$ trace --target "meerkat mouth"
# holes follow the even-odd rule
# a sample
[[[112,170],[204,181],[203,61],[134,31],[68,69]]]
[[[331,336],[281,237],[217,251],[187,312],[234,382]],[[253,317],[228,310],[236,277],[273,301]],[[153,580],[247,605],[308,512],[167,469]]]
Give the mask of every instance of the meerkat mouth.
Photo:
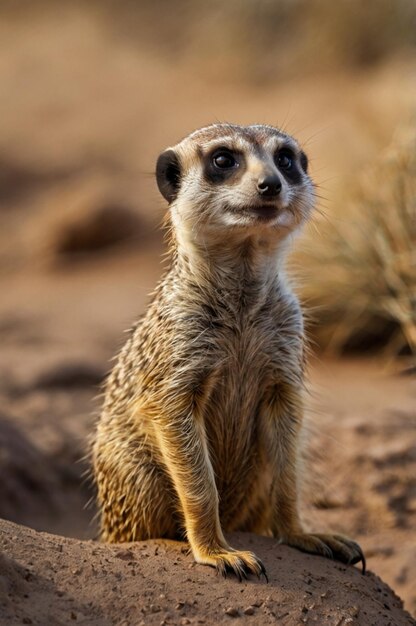
[[[257,206],[253,206],[249,208],[249,213],[262,221],[268,221],[274,219],[279,215],[279,209],[276,205],[264,204]]]
[[[247,225],[275,223],[280,218],[284,216],[287,211],[288,207],[273,203],[264,203],[259,205],[254,204],[237,207],[228,207],[228,211],[232,214],[237,221],[241,220],[241,226]]]

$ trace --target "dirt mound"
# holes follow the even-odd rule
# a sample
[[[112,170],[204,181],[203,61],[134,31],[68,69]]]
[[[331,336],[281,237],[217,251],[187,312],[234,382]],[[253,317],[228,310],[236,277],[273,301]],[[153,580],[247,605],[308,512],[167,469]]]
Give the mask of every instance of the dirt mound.
[[[131,239],[137,238],[141,228],[141,222],[138,216],[128,207],[116,202],[109,201],[101,205],[89,207],[89,211],[83,210],[84,215],[73,218],[61,227],[57,234],[56,248],[58,253],[65,256],[76,254],[82,254],[93,253]]]
[[[11,518],[16,510],[47,508],[53,506],[54,480],[44,456],[20,430],[10,421],[0,415],[0,471],[2,478],[0,489],[0,515]]]
[[[93,515],[93,510],[82,511],[90,496],[87,483],[82,476],[85,469],[80,460],[81,455],[74,446],[72,441],[66,448],[63,441],[58,443],[55,452],[50,445],[48,452],[40,447],[30,435],[24,432],[9,418],[0,413],[0,516],[39,529],[52,529],[58,532],[73,532],[79,537],[80,526],[84,528]],[[90,528],[81,537],[94,537],[95,533],[92,522]],[[0,575],[3,568],[0,562]]]
[[[209,568],[194,564],[185,544],[161,540],[109,546],[90,541],[80,541],[42,533],[5,521],[0,521],[0,624],[62,624],[73,623],[107,626],[190,624],[216,624],[236,620],[249,624],[310,624],[400,626],[416,623],[403,609],[401,600],[377,577],[370,573],[362,577],[359,570],[323,558],[306,555],[285,546],[278,545],[274,540],[247,534],[234,534],[230,539],[234,546],[251,548],[264,560],[269,576],[269,584],[255,579],[240,583],[234,578],[223,579]]]

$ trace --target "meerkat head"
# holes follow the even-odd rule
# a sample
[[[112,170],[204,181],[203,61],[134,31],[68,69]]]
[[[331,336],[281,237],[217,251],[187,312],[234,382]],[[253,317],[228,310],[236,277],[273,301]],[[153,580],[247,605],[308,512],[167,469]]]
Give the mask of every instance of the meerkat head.
[[[184,230],[192,237],[208,237],[231,232],[252,233],[260,230],[263,237],[269,235],[280,239],[297,228],[306,221],[312,208],[314,199],[313,184],[308,174],[308,159],[294,138],[275,128],[264,125],[240,126],[228,124],[215,124],[196,131],[160,155],[157,163],[156,176],[159,190],[169,203],[174,228]]]

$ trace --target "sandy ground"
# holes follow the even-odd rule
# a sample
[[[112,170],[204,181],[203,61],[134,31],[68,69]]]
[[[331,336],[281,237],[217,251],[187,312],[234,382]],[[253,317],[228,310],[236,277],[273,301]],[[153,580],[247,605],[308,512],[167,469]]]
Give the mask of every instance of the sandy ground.
[[[401,607],[401,600],[374,574],[363,575],[355,568],[347,568],[325,559],[302,554],[285,546],[278,546],[273,540],[245,534],[235,534],[229,538],[234,546],[254,549],[265,563],[269,573],[269,582],[254,580],[239,582],[234,579],[223,580],[212,569],[195,565],[182,543],[157,541],[119,546],[105,546],[89,541],[81,542],[34,531],[8,522],[0,522],[0,607],[2,624],[52,624],[57,626],[74,623],[95,626],[123,626],[213,624],[236,622],[246,624],[314,624],[336,626],[349,624],[387,626],[409,626],[415,622]]]

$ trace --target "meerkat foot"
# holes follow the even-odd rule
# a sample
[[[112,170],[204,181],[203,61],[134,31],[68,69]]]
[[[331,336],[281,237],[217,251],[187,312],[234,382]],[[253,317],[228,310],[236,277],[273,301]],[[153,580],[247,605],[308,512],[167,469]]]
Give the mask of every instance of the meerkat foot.
[[[265,568],[262,562],[254,553],[247,551],[240,551],[229,549],[219,549],[218,551],[201,554],[195,557],[197,563],[208,565],[216,568],[217,572],[225,578],[230,573],[235,574],[240,582],[244,579],[248,579],[248,575],[253,574],[259,578],[263,575],[268,583],[268,579]]]
[[[305,552],[316,554],[340,561],[346,564],[351,565],[362,562],[362,573],[365,574],[366,568],[366,560],[363,552],[358,543],[346,537],[336,534],[310,534],[304,533],[289,537],[284,543]]]

